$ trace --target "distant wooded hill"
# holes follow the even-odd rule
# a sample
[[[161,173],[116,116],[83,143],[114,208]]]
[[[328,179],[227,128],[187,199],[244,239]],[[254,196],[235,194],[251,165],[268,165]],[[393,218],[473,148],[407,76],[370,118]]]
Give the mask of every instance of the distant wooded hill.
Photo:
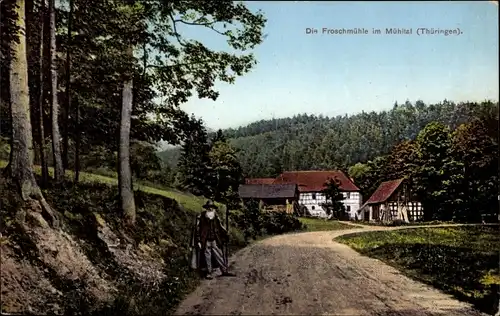
[[[350,116],[325,117],[303,114],[289,118],[262,120],[240,128],[223,130],[224,134],[239,151],[238,156],[246,177],[275,177],[284,170],[346,169],[358,162],[365,162],[381,155],[389,153],[392,147],[403,140],[413,139],[424,126],[433,121],[441,122],[453,128],[476,117],[498,119],[498,102],[487,101],[480,103],[467,102],[463,103],[455,103],[446,100],[438,104],[427,105],[420,101],[413,103],[395,104],[391,110],[378,112],[364,112]],[[160,157],[171,167],[175,167],[180,154],[179,147],[158,153]]]

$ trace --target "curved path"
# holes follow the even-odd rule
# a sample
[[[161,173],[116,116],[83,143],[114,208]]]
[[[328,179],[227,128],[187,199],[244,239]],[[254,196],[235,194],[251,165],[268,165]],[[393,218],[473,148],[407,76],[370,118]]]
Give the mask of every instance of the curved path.
[[[300,233],[275,236],[252,245],[237,252],[230,260],[232,270],[238,275],[232,278],[216,278],[212,280],[204,280],[201,285],[182,302],[178,308],[176,315],[264,315],[407,315],[411,316],[436,315],[476,316],[483,315],[468,304],[461,302],[431,287],[407,278],[395,269],[377,260],[362,256],[348,246],[332,241],[336,236],[358,232],[414,228],[418,226],[391,227],[358,226],[349,230]],[[438,225],[441,227],[458,225]]]

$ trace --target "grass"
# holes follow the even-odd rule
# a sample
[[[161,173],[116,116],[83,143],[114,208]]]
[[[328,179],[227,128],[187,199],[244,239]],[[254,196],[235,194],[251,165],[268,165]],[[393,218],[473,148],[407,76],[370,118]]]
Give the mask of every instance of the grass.
[[[477,309],[493,315],[497,306],[497,293],[500,283],[499,267],[500,235],[496,226],[469,226],[467,227],[457,227],[437,228],[429,227],[407,230],[370,232],[346,235],[336,238],[340,242],[348,245],[362,254],[381,260],[388,264],[397,268],[410,277],[431,285],[453,295],[459,299],[472,303]]]
[[[204,203],[204,199],[193,195],[169,188],[164,188],[160,189],[149,186],[143,185],[139,183],[134,183],[134,189],[148,193],[158,195],[176,200],[181,206],[191,210],[201,211]],[[80,176],[79,181],[82,183],[101,183],[113,186],[117,186],[118,182],[117,178],[86,172],[80,172]],[[66,170],[66,177],[70,180],[74,178],[74,172],[70,170]],[[41,166],[34,166],[35,173],[39,175],[41,174]],[[7,166],[8,162],[0,159],[0,168],[3,168]],[[54,172],[52,167],[49,167],[49,175],[53,177]]]
[[[341,223],[337,221],[331,221],[333,220],[325,221],[324,219],[312,218],[307,218],[303,217],[299,220],[308,227],[305,229],[308,231],[323,231],[351,229],[356,227],[351,226],[347,224]]]
[[[369,221],[363,221],[362,224],[368,226],[412,226],[416,225],[421,226],[432,226],[446,224],[457,224],[457,222],[449,221],[440,221],[434,220],[436,221],[431,221],[423,222],[425,221],[411,222],[407,223],[402,221],[397,221],[385,222],[377,221],[373,222]]]

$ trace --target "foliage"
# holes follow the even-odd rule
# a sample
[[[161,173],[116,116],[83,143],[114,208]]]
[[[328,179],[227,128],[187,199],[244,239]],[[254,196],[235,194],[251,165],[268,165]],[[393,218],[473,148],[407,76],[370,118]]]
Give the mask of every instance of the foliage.
[[[300,231],[304,229],[304,227],[300,220],[296,217],[287,213],[283,212],[274,212],[270,211],[264,213],[262,217],[263,224],[262,225],[264,231],[266,235],[275,235],[287,233],[289,232]]]
[[[305,228],[298,218],[290,214],[283,212],[262,212],[259,208],[258,202],[254,200],[251,200],[246,202],[242,211],[236,211],[231,213],[232,219],[239,228],[243,231],[245,240],[253,239],[254,240],[261,236],[270,235],[281,234],[290,232],[303,230]]]
[[[497,307],[495,300],[499,282],[490,282],[498,279],[498,254],[500,242],[496,226],[473,226],[471,227],[423,228],[395,231],[373,232],[340,236],[336,240],[346,244],[363,254],[379,259],[398,268],[408,275],[420,281],[432,284],[436,287],[461,299],[472,303],[481,310],[488,313],[494,313]]]
[[[206,130],[201,121],[193,117],[190,119],[189,135],[185,140],[182,146],[182,154],[179,161],[179,175],[181,179],[181,188],[185,189],[196,195],[202,195],[206,197],[211,197],[211,188],[214,182],[214,175],[212,171],[209,153],[210,153],[210,147]]]
[[[239,185],[243,183],[243,178],[240,164],[236,156],[236,151],[229,145],[230,144],[222,139],[212,142],[211,150],[209,154],[211,170],[214,174],[215,178],[215,182],[212,186],[214,191],[212,194],[214,200],[229,204],[231,208],[237,207],[239,202],[238,189]]]
[[[325,210],[328,215],[332,214],[334,219],[343,219],[347,216],[345,206],[342,202],[345,198],[342,192],[339,187],[338,183],[334,179],[330,179],[325,185],[325,189],[321,192],[325,195],[326,201],[322,206]]]
[[[394,146],[405,140],[414,140],[421,129],[431,122],[435,121],[445,124],[453,130],[461,124],[472,120],[477,117],[488,123],[490,135],[494,136],[498,128],[498,103],[488,102],[474,103],[470,102],[456,103],[445,101],[435,104],[425,104],[418,100],[414,104],[407,102],[389,110],[377,112],[365,112],[348,116],[327,117],[303,114],[287,118],[263,120],[238,128],[224,130],[223,133],[235,148],[239,149],[238,156],[246,177],[270,177],[275,173],[276,165],[281,165],[281,170],[309,170],[347,168],[359,162],[364,164],[377,157],[389,154]],[[170,149],[164,155],[174,155],[178,149]]]
[[[449,128],[442,124],[434,122],[427,125],[418,135],[416,141],[416,157],[417,167],[414,171],[413,179],[415,187],[415,191],[421,202],[425,210],[424,215],[424,220],[451,220],[453,217],[453,210],[456,204],[461,203],[455,194],[456,187],[462,179],[463,175],[463,164],[459,161],[454,160],[451,152],[452,148],[452,141]]]
[[[374,193],[378,186],[386,179],[387,175],[387,164],[388,156],[379,156],[374,159],[369,161],[365,164],[359,163],[350,168],[349,172],[353,171],[354,172],[352,176],[355,182],[361,190],[364,201],[368,200],[370,196]]]
[[[460,161],[463,165],[463,181],[458,184],[459,188],[458,196],[462,202],[460,205],[455,205],[457,209],[453,216],[461,220],[478,220],[478,216],[487,214],[498,206],[493,197],[497,194],[498,186],[498,141],[488,135],[488,131],[484,123],[478,119],[469,123],[460,126],[452,133],[452,148],[454,159]]]
[[[486,124],[479,120],[474,120],[468,123],[461,124],[453,131],[446,125],[436,122],[431,122],[421,130],[414,141],[404,141],[395,146],[388,155],[381,156],[365,164],[358,163],[349,169],[350,174],[361,189],[365,200],[372,194],[382,181],[403,178],[407,179],[410,186],[412,199],[418,199],[424,206],[424,221],[436,220],[447,221],[480,222],[482,217],[492,217],[498,213],[496,199],[498,184],[498,175],[497,158],[498,146],[497,137]]]
[[[385,171],[385,179],[390,180],[394,180],[403,178],[407,179],[411,178],[412,174],[412,170],[415,170],[417,161],[416,162],[416,157],[417,151],[415,142],[410,140],[406,140],[394,146],[388,156],[387,159]]]
[[[60,124],[68,124],[70,151],[70,166],[74,166],[75,158],[73,147],[80,136],[79,150],[82,155],[81,163],[85,165],[85,158],[100,146],[109,158],[116,155],[123,74],[132,74],[134,84],[131,135],[133,140],[147,142],[152,144],[161,140],[174,144],[180,144],[189,134],[189,116],[178,107],[196,92],[198,97],[216,99],[219,93],[214,90],[214,82],[219,81],[233,83],[235,78],[247,72],[257,63],[250,50],[262,42],[262,31],[266,20],[260,12],[253,13],[242,3],[223,2],[213,5],[193,3],[166,3],[159,1],[135,0],[128,4],[114,1],[102,1],[96,4],[88,0],[74,0],[72,36],[66,36],[69,14],[67,1],[57,2],[57,70],[60,86],[65,88],[68,77],[71,81],[71,101],[78,109],[71,108],[66,118],[62,114]],[[3,1],[1,5],[2,15],[2,49],[0,114],[0,136],[10,137],[8,74],[8,46],[13,29],[12,1]],[[40,87],[38,70],[40,52],[38,52],[40,24],[38,17],[43,12],[39,1],[33,1],[34,5],[27,18],[27,23],[31,27],[27,35],[30,65],[30,94],[35,118],[37,94]],[[220,51],[214,51],[196,39],[183,36],[190,33],[187,27],[194,27],[220,35],[227,40],[228,46]],[[71,51],[71,74],[67,77],[65,55],[67,51]],[[135,44],[133,59],[126,55],[125,48]],[[50,122],[45,114],[46,139],[50,139]],[[66,104],[66,91],[59,91],[60,104]],[[33,128],[34,136],[39,134],[36,124]]]

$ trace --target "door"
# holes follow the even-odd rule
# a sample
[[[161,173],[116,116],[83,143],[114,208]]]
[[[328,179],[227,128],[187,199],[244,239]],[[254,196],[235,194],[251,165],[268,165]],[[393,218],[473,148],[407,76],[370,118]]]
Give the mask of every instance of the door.
[[[375,220],[379,220],[380,218],[380,205],[373,205],[372,208],[373,209],[372,214],[372,219]]]

